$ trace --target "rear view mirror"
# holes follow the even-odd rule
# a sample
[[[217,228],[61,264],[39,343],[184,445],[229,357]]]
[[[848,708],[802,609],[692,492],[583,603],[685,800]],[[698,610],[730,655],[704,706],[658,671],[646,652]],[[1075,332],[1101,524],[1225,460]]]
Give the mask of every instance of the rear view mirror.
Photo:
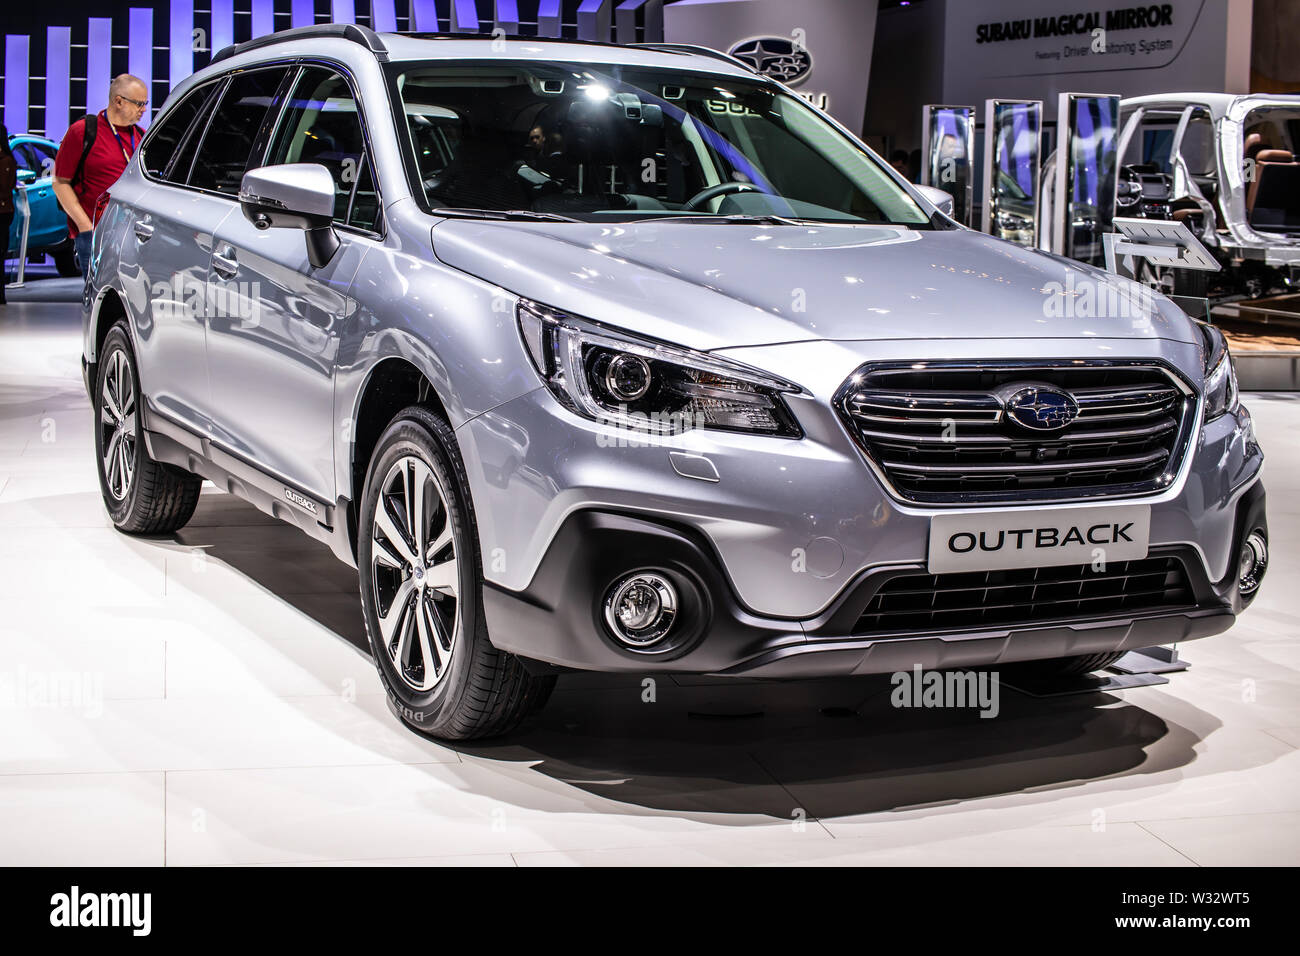
[[[335,186],[331,175],[324,165],[312,163],[261,166],[244,174],[238,199],[244,216],[258,229],[293,228],[304,230],[309,260],[315,268],[321,268],[329,262],[340,245],[332,225],[335,200]]]
[[[940,212],[951,217],[953,214],[954,204],[953,195],[937,187],[921,185],[912,185],[917,191]]]

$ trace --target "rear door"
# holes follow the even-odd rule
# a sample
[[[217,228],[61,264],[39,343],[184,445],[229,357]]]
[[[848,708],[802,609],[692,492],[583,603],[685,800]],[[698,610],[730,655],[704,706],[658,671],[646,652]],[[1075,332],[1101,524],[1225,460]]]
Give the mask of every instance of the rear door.
[[[149,324],[140,326],[141,375],[154,410],[202,434],[217,438],[208,370],[207,329],[211,304],[208,276],[214,234],[222,221],[238,211],[236,196],[245,166],[267,124],[272,103],[290,68],[284,65],[239,71],[193,92],[164,118],[164,123],[143,146],[144,171],[158,183],[148,194],[126,237],[133,248],[122,250],[125,266],[135,256],[149,292]]]
[[[309,262],[304,232],[289,228],[256,229],[241,213],[228,217],[217,230],[210,279],[215,302],[225,304],[210,316],[208,347],[214,405],[221,431],[228,435],[234,449],[295,491],[327,507],[334,504],[337,490],[334,469],[334,377],[341,327],[352,311],[348,287],[378,228],[379,206],[369,170],[361,118],[349,79],[332,65],[303,65],[280,112],[263,164],[319,163],[331,172],[336,191],[334,222],[341,246],[327,265],[317,270]]]

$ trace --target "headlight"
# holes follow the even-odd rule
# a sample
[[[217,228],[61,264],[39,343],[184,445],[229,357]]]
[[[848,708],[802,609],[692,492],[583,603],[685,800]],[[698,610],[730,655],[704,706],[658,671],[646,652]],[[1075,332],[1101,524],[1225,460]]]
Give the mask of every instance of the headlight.
[[[1004,210],[998,210],[994,216],[997,227],[1005,231],[1012,231],[1019,232],[1031,229],[1033,225],[1033,220],[1026,216]]]
[[[1204,389],[1205,411],[1204,420],[1208,422],[1226,413],[1235,411],[1238,404],[1238,386],[1234,368],[1226,339],[1218,328],[1207,323],[1199,323],[1205,342],[1205,366]]]
[[[520,331],[535,367],[556,398],[575,413],[607,424],[660,434],[673,434],[699,428],[798,438],[802,434],[781,394],[800,391],[797,386],[749,367],[695,351],[639,337],[521,300],[516,310]]]

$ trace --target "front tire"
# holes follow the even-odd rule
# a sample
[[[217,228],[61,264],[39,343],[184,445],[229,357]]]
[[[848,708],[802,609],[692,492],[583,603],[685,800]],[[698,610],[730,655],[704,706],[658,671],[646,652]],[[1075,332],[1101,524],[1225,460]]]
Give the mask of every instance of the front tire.
[[[193,515],[202,483],[199,477],[151,458],[144,443],[141,422],[142,399],[137,367],[125,324],[120,321],[110,329],[99,355],[93,404],[97,469],[104,503],[115,526],[125,533],[144,535],[170,534],[184,526]]]
[[[482,601],[482,575],[477,530],[462,459],[449,424],[425,407],[411,406],[399,413],[381,436],[369,466],[358,527],[358,561],[363,613],[372,654],[394,710],[412,728],[440,739],[465,740],[508,733],[548,697],[555,678],[531,676],[515,656],[497,649],[489,641]]]

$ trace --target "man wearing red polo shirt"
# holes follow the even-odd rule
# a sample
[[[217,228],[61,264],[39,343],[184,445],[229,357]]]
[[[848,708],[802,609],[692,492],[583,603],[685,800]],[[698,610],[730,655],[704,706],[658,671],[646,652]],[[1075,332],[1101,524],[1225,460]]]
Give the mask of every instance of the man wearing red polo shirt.
[[[147,87],[138,77],[122,73],[110,83],[108,107],[96,116],[95,132],[88,153],[85,148],[87,118],[77,120],[67,130],[56,156],[54,171],[54,190],[61,206],[67,215],[78,261],[84,276],[88,270],[94,225],[102,211],[102,199],[124,170],[145,132],[137,125],[148,106]]]

